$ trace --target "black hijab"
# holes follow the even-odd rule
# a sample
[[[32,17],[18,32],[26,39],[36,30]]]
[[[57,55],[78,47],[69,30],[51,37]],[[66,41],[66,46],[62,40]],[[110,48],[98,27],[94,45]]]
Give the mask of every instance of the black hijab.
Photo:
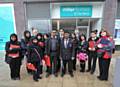
[[[10,43],[14,44],[18,42],[18,38],[16,34],[15,35],[14,33],[10,35]],[[14,36],[16,39],[14,42],[11,38]]]
[[[25,32],[24,30],[24,37],[26,42],[29,42],[31,37],[31,35],[30,31],[26,30]],[[26,35],[28,32],[30,35],[28,38]]]

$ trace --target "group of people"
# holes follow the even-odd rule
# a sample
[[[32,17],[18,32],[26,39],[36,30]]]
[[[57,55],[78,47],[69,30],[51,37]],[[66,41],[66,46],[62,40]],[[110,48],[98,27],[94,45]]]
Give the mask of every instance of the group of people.
[[[50,34],[44,34],[44,35],[40,33],[35,29],[32,30],[32,36],[31,33],[29,30],[24,31],[24,38],[21,39],[21,41],[18,41],[18,38],[16,34],[11,34],[10,39],[10,41],[6,42],[5,51],[6,49],[5,62],[9,64],[11,76],[12,81],[13,80],[20,80],[20,69],[22,62],[25,57],[26,61],[26,68],[28,73],[32,75],[33,75],[33,80],[37,82],[38,81],[40,81],[37,79],[42,79],[41,74],[42,76],[43,70],[43,66],[46,59],[45,58],[45,57],[50,58],[46,60],[50,64],[45,63],[46,65],[46,75],[47,79],[52,73],[56,78],[58,75],[60,71],[61,73],[61,77],[65,77],[63,76],[68,72],[71,77],[75,77],[74,76],[73,72],[76,71],[76,61],[79,61],[80,63],[80,72],[84,73],[85,72],[89,72],[92,74],[94,74],[96,67],[96,62],[98,58],[99,62],[99,74],[98,79],[101,80],[108,80],[109,70],[110,63],[112,55],[114,48],[114,42],[107,30],[102,29],[100,33],[99,34],[99,38],[97,35],[97,30],[92,30],[89,38],[88,41],[86,37],[84,34],[78,35],[77,35],[74,33],[70,33],[66,31],[66,32],[62,29],[60,29],[58,33],[56,30],[52,30]],[[85,69],[86,65],[86,61],[88,61],[88,68],[87,70]],[[31,65],[32,69],[31,69],[29,65]]]

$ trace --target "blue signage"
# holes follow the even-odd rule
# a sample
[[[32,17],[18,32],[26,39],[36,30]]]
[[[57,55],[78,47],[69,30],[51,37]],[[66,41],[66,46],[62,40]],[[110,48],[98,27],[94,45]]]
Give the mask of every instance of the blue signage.
[[[60,9],[60,17],[91,17],[92,15],[92,6],[61,6]]]
[[[0,4],[0,50],[4,50],[5,48],[5,43],[10,40],[9,36],[10,38],[10,34],[15,33],[15,24],[14,11],[13,4]]]

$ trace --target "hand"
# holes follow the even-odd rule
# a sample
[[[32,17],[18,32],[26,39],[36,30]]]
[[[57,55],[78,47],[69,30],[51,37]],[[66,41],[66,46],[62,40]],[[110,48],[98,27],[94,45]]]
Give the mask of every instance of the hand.
[[[92,50],[92,48],[87,48],[90,50]]]
[[[42,62],[43,66],[45,66],[45,61],[43,59]]]
[[[98,44],[98,48],[102,48],[103,47],[102,44]]]
[[[60,60],[62,60],[62,57],[60,57]]]
[[[72,57],[72,61],[73,60],[76,58]]]
[[[91,49],[94,51],[95,51],[95,48]]]
[[[12,48],[8,48],[11,50],[12,50]]]

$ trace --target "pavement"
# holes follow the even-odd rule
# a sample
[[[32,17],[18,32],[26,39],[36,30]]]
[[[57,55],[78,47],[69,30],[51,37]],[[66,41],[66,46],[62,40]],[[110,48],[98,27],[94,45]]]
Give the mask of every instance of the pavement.
[[[46,73],[45,74],[45,69],[44,67],[44,72],[42,76],[43,79],[39,80],[39,82],[35,82],[32,80],[32,76],[27,74],[27,72],[25,66],[25,62],[24,60],[21,68],[21,80],[17,80],[15,81],[11,80],[9,74],[10,74],[9,70],[9,66],[4,61],[4,52],[0,52],[0,87],[113,87],[113,85],[114,69],[116,61],[116,58],[120,57],[120,51],[117,51],[113,56],[110,68],[109,80],[107,81],[100,81],[97,79],[98,71],[99,67],[98,69],[98,64],[97,62],[96,72],[92,75],[89,73],[88,72],[82,73],[79,72],[79,67],[77,64],[77,71],[74,72],[74,78],[71,78],[67,73],[63,78],[59,75],[57,78],[53,76],[53,75],[48,78],[45,77]],[[87,69],[87,66],[86,67]]]

